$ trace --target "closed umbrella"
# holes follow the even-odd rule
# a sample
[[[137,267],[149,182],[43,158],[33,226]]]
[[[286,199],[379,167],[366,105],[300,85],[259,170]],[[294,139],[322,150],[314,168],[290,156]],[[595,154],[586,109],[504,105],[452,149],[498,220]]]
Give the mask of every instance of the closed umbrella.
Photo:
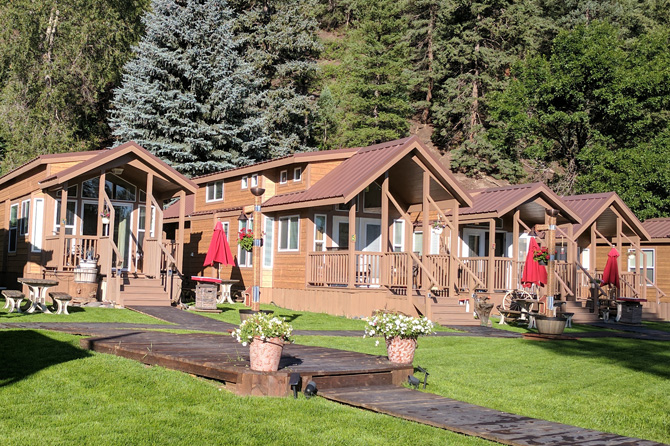
[[[533,258],[535,251],[540,249],[534,237],[530,237],[529,247],[524,266],[521,281],[522,286],[526,288],[530,287],[534,284],[541,286],[545,285],[547,282],[547,272],[546,268]]]
[[[619,257],[619,253],[613,246],[608,254],[608,258],[605,267],[603,275],[603,285],[613,285],[617,288],[620,288],[619,272],[617,258]]]
[[[234,265],[234,260],[221,222],[217,222],[215,226],[211,242],[209,246],[203,266],[210,266],[217,262],[220,265]]]

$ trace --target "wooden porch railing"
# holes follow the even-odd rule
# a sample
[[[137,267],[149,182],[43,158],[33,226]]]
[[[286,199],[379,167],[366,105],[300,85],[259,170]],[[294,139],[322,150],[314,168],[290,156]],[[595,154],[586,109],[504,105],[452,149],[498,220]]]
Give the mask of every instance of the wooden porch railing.
[[[57,234],[54,236],[47,236],[44,250],[57,256],[57,253],[63,252],[63,270],[69,271],[79,266],[80,260],[86,259],[90,256],[94,259],[99,258],[98,245],[98,237],[94,236],[85,236],[65,235],[63,251],[59,250],[60,238]],[[58,259],[54,257],[51,259],[47,259],[47,267],[58,267]]]

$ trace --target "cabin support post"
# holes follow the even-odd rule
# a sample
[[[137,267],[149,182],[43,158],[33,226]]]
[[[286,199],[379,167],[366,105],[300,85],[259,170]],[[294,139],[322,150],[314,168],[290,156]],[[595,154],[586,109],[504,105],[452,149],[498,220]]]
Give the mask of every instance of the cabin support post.
[[[355,251],[356,247],[356,220],[357,200],[355,196],[349,209],[348,221],[349,227],[348,254],[348,286],[351,288],[355,288],[357,267],[356,262],[356,255]]]
[[[567,227],[568,242],[567,240],[568,247],[567,254],[567,264],[570,269],[568,273],[570,280],[570,289],[573,295],[573,299],[576,300],[577,294],[577,267],[576,265],[578,260],[578,248],[577,243],[574,239],[574,232],[573,225],[569,224]]]
[[[458,264],[457,260],[459,256],[459,204],[457,199],[451,200],[452,206],[451,205],[452,213],[452,224],[450,238],[450,271],[448,283],[448,288],[450,294],[455,290],[457,286]]]
[[[177,256],[176,260],[177,264],[176,266],[177,270],[181,271],[183,263],[184,242],[185,238],[185,197],[186,195],[184,190],[180,190],[178,194],[179,200],[179,215],[178,230],[179,232],[177,244]]]
[[[489,219],[489,236],[488,257],[487,280],[486,284],[488,293],[494,293],[494,289],[495,259],[495,248],[496,232],[495,219]]]
[[[408,218],[403,217],[405,222],[404,227],[405,235],[404,233],[405,241],[405,248],[407,255],[406,272],[407,293],[407,297],[410,302],[412,301],[413,286],[414,286],[413,264],[414,260],[411,254],[413,251],[413,226],[411,220]]]
[[[65,244],[65,236],[67,217],[68,184],[69,183],[65,182],[61,191],[61,206],[59,212],[60,219],[59,224],[59,237],[58,260],[58,270],[63,270],[64,266]]]
[[[429,264],[427,261],[430,250],[431,233],[430,226],[430,217],[428,196],[430,192],[430,176],[424,169],[423,173],[422,190],[423,195],[422,206],[422,230],[423,234],[422,241],[422,254],[421,261],[427,268]],[[421,287],[425,294],[430,289],[430,285],[427,274],[423,271],[422,276]]]
[[[511,288],[517,289],[521,287],[518,279],[519,256],[519,228],[520,210],[516,209],[513,215],[513,242],[512,265],[512,279]]]
[[[596,251],[597,243],[596,228],[596,224],[597,223],[593,222],[590,228],[590,234],[589,257],[589,270],[593,278],[595,274],[597,270],[596,265]]]
[[[388,278],[389,268],[388,262],[389,256],[385,255],[393,250],[389,242],[389,230],[390,226],[389,219],[389,202],[388,198],[389,188],[389,176],[388,171],[384,173],[384,178],[382,183],[381,219],[381,238],[382,254],[383,252],[381,263],[381,277],[382,285],[389,285],[389,280]]]
[[[106,234],[103,233],[104,227],[102,221],[101,216],[104,210],[105,204],[104,197],[100,190],[104,191],[104,185],[106,181],[106,174],[104,170],[100,172],[99,182],[98,201],[98,207],[97,212],[98,210],[97,227],[97,233],[98,239]]]

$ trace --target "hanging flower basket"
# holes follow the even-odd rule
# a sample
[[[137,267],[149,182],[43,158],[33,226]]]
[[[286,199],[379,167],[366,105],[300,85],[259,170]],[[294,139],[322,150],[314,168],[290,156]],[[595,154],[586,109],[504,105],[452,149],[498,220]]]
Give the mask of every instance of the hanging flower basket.
[[[432,228],[432,232],[436,234],[436,235],[440,235],[443,231],[444,227],[444,225],[439,222],[441,221],[437,221],[433,223]]]
[[[249,229],[241,229],[238,233],[238,243],[241,248],[247,251],[252,251],[253,247],[253,231]]]
[[[550,254],[547,248],[545,247],[540,248],[542,249],[536,250],[534,251],[533,255],[533,259],[539,263],[541,265],[547,265],[550,258]]]
[[[101,221],[103,225],[107,225],[111,222],[110,221],[109,217],[101,217]]]
[[[110,223],[110,210],[105,206],[104,210],[102,211],[100,215],[102,223],[102,224],[106,225]]]

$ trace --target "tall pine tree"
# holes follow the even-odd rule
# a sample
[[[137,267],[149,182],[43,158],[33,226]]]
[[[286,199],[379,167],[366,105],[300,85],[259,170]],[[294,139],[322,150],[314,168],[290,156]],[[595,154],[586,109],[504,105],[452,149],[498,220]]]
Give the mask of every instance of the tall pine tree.
[[[247,110],[257,88],[252,68],[241,59],[233,38],[231,12],[225,0],[152,0],[152,11],[145,18],[147,33],[136,49],[136,57],[126,65],[122,88],[116,89],[110,121],[114,136],[121,142],[133,139],[186,175],[196,175],[247,164],[265,156],[264,150],[269,140],[260,130],[262,119]]]

